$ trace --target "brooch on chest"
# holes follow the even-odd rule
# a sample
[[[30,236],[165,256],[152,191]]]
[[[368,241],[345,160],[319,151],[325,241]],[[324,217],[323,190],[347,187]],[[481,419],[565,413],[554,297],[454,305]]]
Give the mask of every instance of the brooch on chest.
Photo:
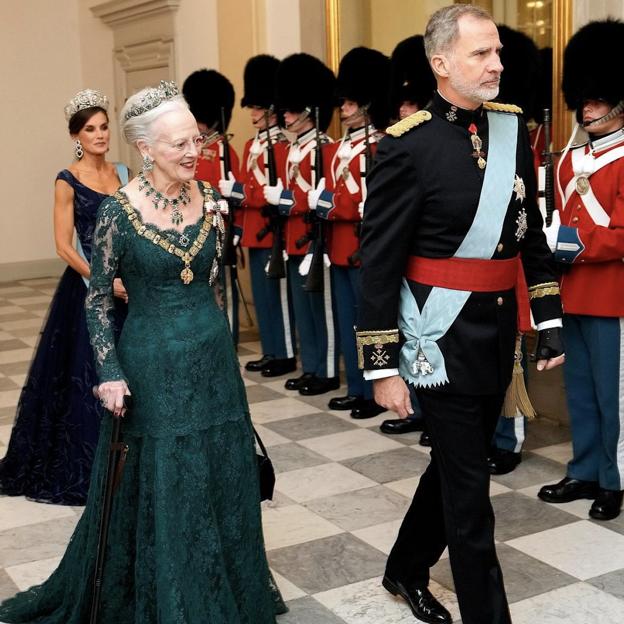
[[[518,213],[516,220],[517,228],[515,233],[515,237],[518,242],[523,239],[528,229],[527,214],[525,208],[522,206]]]
[[[522,203],[526,196],[526,188],[523,179],[517,174],[515,174],[514,184],[513,189],[516,195],[516,200],[518,200]]]

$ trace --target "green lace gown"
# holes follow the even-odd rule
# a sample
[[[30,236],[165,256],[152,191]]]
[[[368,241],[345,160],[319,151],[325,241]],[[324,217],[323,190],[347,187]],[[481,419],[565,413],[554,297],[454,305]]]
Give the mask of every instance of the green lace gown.
[[[100,624],[274,624],[276,614],[286,610],[269,573],[263,542],[256,461],[249,412],[238,363],[225,315],[219,307],[209,281],[219,243],[218,219],[209,215],[199,223],[186,226],[181,239],[177,232],[145,227],[121,193],[101,204],[94,240],[91,283],[87,303],[88,322],[101,381],[126,379],[134,398],[134,410],[123,419],[123,440],[130,446],[122,479],[114,498],[102,594]],[[59,567],[47,581],[0,604],[0,623],[84,624],[88,621],[103,477],[106,468],[111,418],[103,422],[87,504]],[[129,294],[129,312],[117,348],[113,342],[111,281],[119,273]],[[182,252],[191,251],[193,280],[186,285],[181,279],[184,262],[169,246],[170,242]],[[216,207],[206,188],[206,208]]]

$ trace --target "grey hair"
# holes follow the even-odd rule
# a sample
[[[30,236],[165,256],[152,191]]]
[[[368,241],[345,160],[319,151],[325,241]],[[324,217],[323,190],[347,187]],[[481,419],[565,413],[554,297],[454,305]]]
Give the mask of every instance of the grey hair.
[[[427,24],[424,36],[424,43],[426,55],[430,62],[433,55],[447,53],[458,36],[459,31],[458,22],[460,18],[467,15],[477,19],[481,19],[493,21],[492,16],[486,11],[480,7],[471,5],[461,4],[450,5],[452,6],[443,7],[432,14]]]
[[[131,96],[124,105],[120,113],[120,127],[123,135],[127,143],[135,146],[139,140],[143,140],[148,144],[152,144],[154,139],[152,132],[152,125],[163,115],[170,112],[184,110],[189,110],[188,104],[182,95],[177,95],[163,102],[154,108],[140,114],[125,119],[126,111],[138,104],[148,91],[154,90],[146,88]]]

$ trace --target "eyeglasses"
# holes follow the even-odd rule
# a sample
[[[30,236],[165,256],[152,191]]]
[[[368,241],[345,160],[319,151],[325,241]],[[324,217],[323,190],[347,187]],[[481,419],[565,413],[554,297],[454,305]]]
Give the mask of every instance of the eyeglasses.
[[[179,152],[187,152],[192,150],[192,144],[198,151],[205,145],[206,141],[206,136],[203,134],[201,134],[196,136],[189,139],[184,140],[180,140],[173,142],[162,140],[157,140],[157,142],[161,142],[166,144],[172,149]]]

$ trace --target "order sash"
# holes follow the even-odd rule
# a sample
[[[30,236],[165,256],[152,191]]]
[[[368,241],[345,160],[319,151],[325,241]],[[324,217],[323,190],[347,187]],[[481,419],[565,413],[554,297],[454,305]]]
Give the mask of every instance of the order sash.
[[[401,349],[399,361],[399,373],[409,382],[421,387],[429,387],[449,383],[444,358],[437,342],[448,330],[462,310],[472,292],[437,287],[433,287],[421,312],[405,278],[402,280],[398,326],[406,341]],[[488,160],[476,215],[468,232],[454,256],[460,258],[490,259],[494,253],[499,240],[513,190],[515,175],[518,119],[516,115],[488,112],[489,138]]]

